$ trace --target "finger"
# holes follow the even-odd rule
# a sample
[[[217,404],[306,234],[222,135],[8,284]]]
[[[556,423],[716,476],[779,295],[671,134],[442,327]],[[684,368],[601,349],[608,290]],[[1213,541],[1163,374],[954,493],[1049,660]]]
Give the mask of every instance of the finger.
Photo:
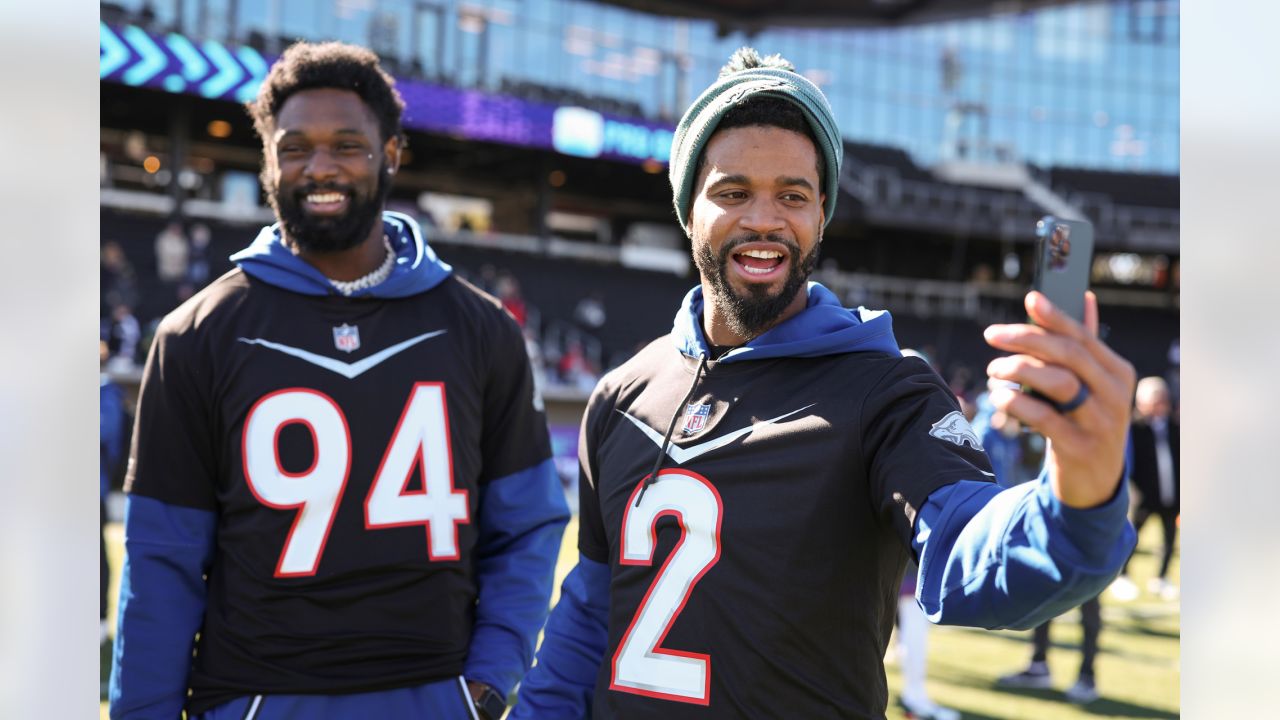
[[[1106,402],[1128,404],[1129,392],[1122,377],[1117,377],[1107,371],[1086,348],[1080,341],[1055,333],[1038,326],[1022,324],[1018,325],[990,325],[984,333],[987,342],[994,347],[1014,353],[1031,356],[1048,365],[1056,365],[1078,376],[1080,381],[1089,386],[1091,392]]]
[[[1049,298],[1039,291],[1030,291],[1024,297],[1024,305],[1027,315],[1033,323],[1059,334],[1080,339],[1084,339],[1088,334],[1084,326],[1059,308]]]
[[[1096,294],[1090,290],[1085,292],[1084,319],[1084,326],[1091,337],[1098,337],[1099,327],[1099,315]]]
[[[1038,291],[1033,291],[1028,293],[1024,301],[1028,315],[1036,324],[1053,332],[1071,337],[1081,342],[1090,353],[1109,373],[1124,377],[1127,369],[1131,369],[1128,363],[1097,337],[1099,319],[1096,294],[1087,290],[1085,297],[1085,324],[1081,324],[1053,304],[1048,298]]]
[[[1048,403],[1034,398],[1022,392],[1006,387],[992,389],[988,397],[994,408],[1016,418],[1030,429],[1043,435],[1061,447],[1079,447],[1083,441],[1083,430]]]
[[[1039,358],[1027,355],[1014,355],[995,359],[988,364],[987,372],[990,377],[1011,382],[1032,388],[1042,395],[1059,404],[1066,403],[1075,398],[1080,391],[1082,382],[1075,373],[1063,367],[1046,363]]]
[[[1085,301],[1085,324],[1091,335],[1095,340],[1092,345],[1091,350],[1099,360],[1110,372],[1124,380],[1128,377],[1127,383],[1128,391],[1131,395],[1136,375],[1132,364],[1117,353],[1099,337],[1100,321],[1100,313],[1096,294],[1091,290],[1086,292]]]

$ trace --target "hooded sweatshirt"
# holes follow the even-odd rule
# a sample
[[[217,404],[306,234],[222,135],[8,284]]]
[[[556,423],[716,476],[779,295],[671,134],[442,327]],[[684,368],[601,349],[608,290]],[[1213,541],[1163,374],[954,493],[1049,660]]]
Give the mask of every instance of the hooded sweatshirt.
[[[1077,511],[1058,502],[1046,478],[1004,491],[990,481],[990,464],[941,379],[920,359],[900,357],[889,312],[845,309],[828,289],[810,282],[804,310],[749,342],[714,359],[702,331],[703,290],[696,286],[685,297],[669,337],[660,339],[602,380],[589,405],[581,443],[580,563],[567,577],[548,624],[536,667],[523,682],[513,718],[574,717],[644,717],[681,718],[696,704],[719,710],[715,717],[828,716],[834,702],[841,717],[882,718],[887,700],[882,661],[900,577],[908,557],[918,562],[917,598],[933,622],[993,628],[1029,628],[1097,594],[1114,576],[1134,545],[1124,482],[1113,499],[1099,508]],[[645,634],[664,596],[666,568],[682,566],[678,552],[701,542],[715,546],[715,561],[694,578],[656,641]],[[671,669],[664,654],[706,660]],[[664,513],[681,515],[683,526],[660,524]]]
[[[261,718],[280,717],[294,701],[304,716],[348,716],[353,702],[366,717],[396,716],[384,702],[409,702],[430,715],[421,691],[445,701],[451,712],[465,707],[459,674],[509,693],[529,665],[551,592],[551,575],[568,512],[550,454],[544,415],[536,408],[520,330],[496,301],[459,280],[428,246],[413,218],[387,211],[382,224],[396,259],[384,282],[344,298],[320,272],[284,247],[278,225],[264,228],[247,248],[231,257],[238,265],[163,320],[143,381],[139,404],[139,433],[126,508],[126,550],[111,693],[112,716],[171,718],[239,702],[258,692],[268,695]],[[337,496],[313,495],[297,505],[271,473],[272,467],[319,474],[345,454],[347,467]],[[301,532],[307,502],[330,518],[318,548],[295,538],[314,538],[316,524]],[[311,429],[311,440],[295,443],[282,429],[301,422]],[[192,663],[192,639],[201,632],[199,657]],[[406,490],[416,476],[423,489]]]

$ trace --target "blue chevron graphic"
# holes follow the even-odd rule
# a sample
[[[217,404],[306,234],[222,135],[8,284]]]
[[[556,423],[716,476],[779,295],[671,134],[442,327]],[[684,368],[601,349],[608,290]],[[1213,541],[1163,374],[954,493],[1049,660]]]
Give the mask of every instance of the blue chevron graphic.
[[[142,85],[167,67],[168,63],[168,57],[161,48],[154,43],[146,32],[134,26],[124,28],[124,38],[141,57],[140,62],[134,65],[124,72],[122,79],[126,84],[138,86]]]
[[[100,77],[106,77],[117,70],[129,61],[130,55],[128,48],[105,23],[100,23],[100,48],[102,52],[100,59]]]
[[[260,84],[265,78],[269,69],[267,63],[257,51],[247,46],[239,46],[235,52],[242,65],[249,71],[249,76],[246,81],[237,91],[237,99],[246,103],[256,97]]]
[[[214,76],[204,81],[199,88],[200,94],[210,98],[219,98],[238,84],[244,77],[244,71],[224,46],[215,41],[209,40],[204,43],[202,47],[205,54],[212,62],[218,71]]]
[[[171,33],[164,38],[169,48],[173,53],[183,64],[182,75],[190,84],[203,79],[210,69],[209,63],[199,52],[185,36],[175,33]]]

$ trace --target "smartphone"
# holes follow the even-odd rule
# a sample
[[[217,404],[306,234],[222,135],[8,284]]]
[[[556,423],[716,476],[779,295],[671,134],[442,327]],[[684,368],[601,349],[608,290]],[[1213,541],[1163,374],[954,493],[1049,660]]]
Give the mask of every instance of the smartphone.
[[[1089,287],[1094,241],[1093,226],[1086,220],[1068,220],[1045,215],[1036,225],[1037,241],[1032,289],[1041,292],[1058,308],[1080,322],[1084,322],[1085,293]],[[1052,403],[1053,401],[1025,384],[1021,390],[1038,399]]]
[[[1089,285],[1094,245],[1094,232],[1091,223],[1086,220],[1068,220],[1045,215],[1036,225],[1037,242],[1032,289],[1041,292],[1057,307],[1082,324],[1084,320],[1084,297]]]

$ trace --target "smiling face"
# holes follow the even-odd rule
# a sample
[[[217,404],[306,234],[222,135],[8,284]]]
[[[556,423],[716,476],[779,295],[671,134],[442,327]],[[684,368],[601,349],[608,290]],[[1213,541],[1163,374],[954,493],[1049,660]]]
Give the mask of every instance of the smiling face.
[[[299,91],[288,98],[281,107],[265,151],[269,157],[264,176],[269,198],[288,238],[306,252],[330,253],[350,249],[365,241],[375,231],[390,186],[390,175],[398,163],[399,147],[395,137],[383,143],[376,118],[356,93],[346,90],[325,88]]]
[[[824,196],[820,193],[817,152],[811,140],[797,132],[769,126],[747,126],[718,131],[708,142],[689,217],[694,258],[701,276],[705,307],[704,322],[709,340],[715,345],[738,345],[753,338],[803,309],[808,298],[802,289],[817,260],[821,241]]]

